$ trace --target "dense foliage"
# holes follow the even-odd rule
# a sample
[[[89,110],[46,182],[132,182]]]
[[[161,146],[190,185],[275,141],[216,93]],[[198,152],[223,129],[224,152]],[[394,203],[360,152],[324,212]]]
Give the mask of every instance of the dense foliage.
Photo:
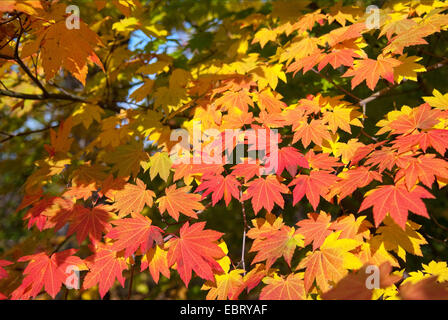
[[[180,0],[48,1],[0,1],[0,299],[126,299],[250,299],[448,299],[448,191],[448,127],[447,56],[448,3],[441,1],[260,1]],[[374,288],[367,285],[372,269],[381,279]]]

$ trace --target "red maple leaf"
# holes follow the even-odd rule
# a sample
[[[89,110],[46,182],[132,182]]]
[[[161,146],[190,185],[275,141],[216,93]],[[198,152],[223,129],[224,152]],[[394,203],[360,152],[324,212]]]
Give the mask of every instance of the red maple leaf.
[[[265,167],[271,168],[269,167],[273,166],[275,174],[281,175],[285,168],[291,176],[295,176],[297,172],[297,167],[299,166],[305,168],[309,168],[308,162],[305,158],[304,155],[299,152],[296,148],[292,147],[284,147],[280,148],[276,154],[277,158],[277,163],[271,163],[271,157],[274,155],[268,154],[267,157],[268,161],[266,163]]]
[[[330,229],[331,223],[331,215],[321,212],[320,214],[316,213],[308,213],[308,219],[304,219],[298,222],[297,225],[298,227],[297,232],[303,235],[305,238],[304,244],[305,246],[313,242],[313,250],[315,250],[321,246],[328,235],[332,233],[332,230]]]
[[[140,214],[135,214],[132,218],[128,218],[112,221],[112,224],[116,226],[106,235],[109,238],[116,240],[112,248],[113,250],[120,251],[126,248],[124,256],[126,258],[132,255],[139,249],[142,254],[146,253],[146,251],[152,247],[154,243],[160,244],[163,241],[162,236],[163,230],[153,225],[151,219]]]
[[[428,147],[434,148],[437,152],[443,156],[448,148],[448,130],[440,129],[435,129],[425,132],[421,132],[417,134],[413,134],[404,136],[400,136],[395,140],[394,147],[399,147],[399,153],[409,151],[413,147],[418,145],[425,153]]]
[[[103,233],[108,231],[110,227],[109,221],[110,217],[110,213],[106,210],[104,205],[100,205],[93,208],[88,208],[81,206],[76,206],[75,211],[72,222],[67,233],[68,237],[76,232],[76,237],[79,244],[88,237],[92,241],[100,241]]]
[[[284,200],[281,193],[289,193],[289,189],[284,185],[279,182],[275,176],[270,175],[265,178],[258,178],[252,181],[247,184],[248,188],[243,196],[241,200],[243,201],[251,199],[252,205],[256,215],[261,209],[263,207],[270,212],[274,208],[274,203],[278,204],[282,209],[284,205]]]
[[[73,249],[67,250],[55,253],[49,256],[44,252],[39,253],[22,257],[17,261],[19,262],[30,261],[24,271],[25,278],[23,279],[22,283],[12,294],[11,299],[28,299],[31,297],[36,297],[41,291],[43,289],[54,299],[61,288],[61,286],[67,279],[67,277],[71,274],[67,271],[69,266],[75,266],[79,268],[85,267],[84,263],[78,256],[73,256],[77,250]]]
[[[116,278],[123,287],[124,285],[125,279],[121,273],[128,268],[128,266],[124,257],[117,256],[117,252],[112,249],[112,245],[108,245],[99,243],[94,254],[86,258],[86,262],[90,270],[84,278],[83,287],[84,289],[88,289],[98,284],[99,286],[99,291],[101,299],[113,285]]]
[[[170,239],[167,245],[169,249],[167,257],[170,266],[176,263],[177,270],[181,278],[187,287],[191,278],[192,270],[200,277],[207,280],[214,281],[214,277],[213,270],[220,272],[224,271],[215,259],[221,258],[225,255],[221,248],[217,245],[216,241],[224,234],[213,230],[204,230],[205,222],[201,222],[190,225],[188,221],[181,227],[179,237]]]
[[[4,267],[9,265],[13,263],[12,262],[5,260],[0,260],[0,279],[5,278],[8,276],[8,275],[7,271],[2,267]]]
[[[405,228],[408,215],[408,211],[414,212],[416,214],[429,218],[424,202],[420,199],[425,198],[433,198],[435,197],[423,187],[417,186],[409,192],[403,183],[397,185],[384,185],[368,192],[360,207],[359,212],[363,211],[370,207],[373,207],[373,214],[376,227],[381,223],[388,213],[389,213],[393,220],[404,230]]]
[[[409,156],[407,157],[402,157],[397,160],[397,165],[400,169],[395,176],[395,181],[398,181],[404,177],[406,186],[410,189],[419,181],[429,188],[431,188],[434,182],[436,177],[443,179],[448,179],[448,162],[442,159],[437,159],[434,154],[424,154],[426,155],[421,155],[417,158]]]
[[[225,202],[228,207],[231,200],[232,196],[238,200],[239,198],[239,188],[241,185],[234,176],[230,175],[225,176],[219,175],[215,176],[207,176],[202,178],[201,183],[195,191],[196,192],[206,191],[202,194],[202,198],[206,197],[210,194],[212,194],[212,204],[213,206],[220,200],[224,197]]]
[[[293,192],[293,206],[303,198],[305,194],[315,211],[320,201],[320,196],[325,197],[329,191],[329,187],[336,181],[337,177],[336,175],[329,173],[325,171],[311,171],[309,175],[299,175],[288,185],[291,186],[295,185]]]

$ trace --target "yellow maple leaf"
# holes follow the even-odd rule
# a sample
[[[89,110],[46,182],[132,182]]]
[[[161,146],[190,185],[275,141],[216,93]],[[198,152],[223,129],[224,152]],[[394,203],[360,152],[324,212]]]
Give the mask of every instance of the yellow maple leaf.
[[[432,98],[431,96],[427,96],[423,97],[424,101],[428,103],[430,106],[444,110],[448,110],[448,92],[443,95],[436,89],[434,89],[432,93],[433,94]]]
[[[305,268],[305,273],[304,280],[306,289],[308,292],[315,280],[317,284],[322,291],[326,291],[330,289],[329,281],[337,282],[343,278],[347,273],[349,269],[358,269],[362,267],[361,259],[354,254],[350,252],[362,244],[360,241],[352,239],[339,239],[340,231],[334,232],[329,235],[319,249],[308,253],[306,257],[299,263],[297,269],[301,269]]]
[[[380,226],[377,230],[377,234],[371,239],[370,243],[374,251],[378,249],[383,243],[386,251],[393,251],[404,261],[406,261],[406,253],[410,253],[414,255],[422,256],[421,245],[428,243],[418,231],[421,226],[409,220],[406,223],[405,231],[393,221],[389,214],[384,220],[383,220],[384,226]]]
[[[404,79],[408,80],[417,81],[417,73],[426,71],[426,68],[420,64],[416,63],[422,59],[422,57],[414,56],[409,56],[409,58],[406,53],[403,55],[398,57],[397,59],[403,63],[394,68],[394,82],[401,83]]]
[[[77,108],[75,110],[72,115],[73,119],[73,124],[76,125],[82,123],[85,128],[88,129],[93,122],[93,121],[100,122],[101,120],[101,114],[104,114],[104,110],[100,107],[97,105],[91,104],[87,104],[83,103]]]
[[[170,171],[172,164],[172,162],[167,152],[159,152],[154,155],[150,157],[149,165],[150,169],[150,177],[152,181],[158,174],[164,181],[167,181],[168,177],[169,177]]]
[[[140,169],[142,161],[148,161],[148,154],[143,150],[143,146],[141,142],[134,141],[134,142],[125,145],[121,145],[111,152],[107,153],[104,157],[105,161],[113,165],[113,170],[117,172],[119,176],[126,177],[132,174],[135,177],[138,173]]]

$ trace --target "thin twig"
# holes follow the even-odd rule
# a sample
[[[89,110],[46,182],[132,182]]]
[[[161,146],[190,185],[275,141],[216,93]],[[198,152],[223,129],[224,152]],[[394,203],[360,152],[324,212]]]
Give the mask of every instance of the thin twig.
[[[135,269],[135,264],[136,266],[135,260],[134,263],[131,268],[130,280],[129,284],[127,300],[130,300],[132,293],[133,281]]]
[[[8,136],[2,140],[0,140],[0,144],[1,143],[5,142],[13,138],[17,137],[24,136],[36,133],[40,133],[48,130],[54,128],[58,127],[58,125],[52,125],[54,126],[49,126],[42,129],[35,130],[23,132],[22,133],[12,134],[4,132],[1,132],[1,134]]]
[[[313,68],[311,70],[324,79],[328,81],[334,85],[337,89],[343,92],[347,95],[351,97],[357,101],[361,101],[361,98],[358,97],[348,91],[339,85],[337,84],[330,78],[325,75],[321,74],[320,72]]]

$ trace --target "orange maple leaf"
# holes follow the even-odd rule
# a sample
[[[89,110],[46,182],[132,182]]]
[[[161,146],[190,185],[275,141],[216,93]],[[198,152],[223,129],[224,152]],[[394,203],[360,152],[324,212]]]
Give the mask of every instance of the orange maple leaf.
[[[304,287],[304,283],[300,274],[291,274],[284,278],[282,277],[268,278],[263,281],[268,284],[262,290],[260,294],[260,300],[306,300],[306,292]]]
[[[344,77],[354,76],[351,82],[352,89],[359,85],[362,81],[366,80],[367,86],[373,91],[380,77],[385,79],[391,83],[395,82],[394,81],[394,77],[393,68],[401,64],[402,62],[396,59],[382,56],[378,56],[377,60],[371,59],[366,59],[356,60],[352,69],[347,70],[347,72],[343,74],[343,78]]]
[[[144,182],[137,178],[136,181],[136,185],[130,184],[126,184],[123,189],[119,190],[115,193],[114,200],[113,208],[119,210],[120,217],[128,215],[130,213],[141,213],[145,205],[152,206],[155,193],[151,190],[147,189]]]
[[[255,240],[249,252],[257,252],[257,253],[252,262],[252,264],[266,260],[266,268],[270,268],[275,261],[282,256],[283,256],[286,262],[290,265],[293,254],[297,246],[304,245],[300,235],[296,235],[295,229],[284,225],[281,229],[269,232],[270,233],[264,233],[264,237],[260,237]]]
[[[297,232],[303,235],[305,238],[304,244],[305,246],[313,242],[313,250],[315,250],[321,246],[325,240],[328,235],[332,233],[330,229],[331,223],[331,215],[321,212],[320,214],[316,213],[308,213],[308,219],[304,219],[295,224],[299,227]]]
[[[188,193],[192,186],[188,186],[182,187],[177,189],[175,184],[165,189],[166,195],[158,199],[157,202],[159,205],[159,209],[161,213],[167,211],[169,215],[177,221],[179,217],[179,213],[186,215],[193,218],[197,218],[197,213],[193,210],[204,210],[205,208],[199,201],[201,200],[201,196],[197,194]]]

